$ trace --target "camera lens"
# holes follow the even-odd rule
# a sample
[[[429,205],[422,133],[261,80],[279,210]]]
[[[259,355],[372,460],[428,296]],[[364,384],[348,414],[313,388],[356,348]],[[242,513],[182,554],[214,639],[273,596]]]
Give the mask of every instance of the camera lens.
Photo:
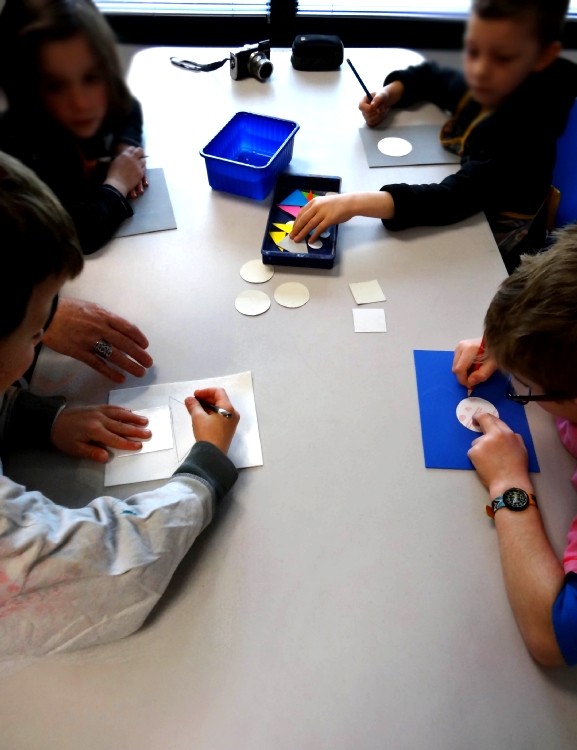
[[[250,74],[261,81],[267,80],[271,75],[273,71],[273,65],[265,53],[259,51],[251,54],[247,64],[247,68]]]

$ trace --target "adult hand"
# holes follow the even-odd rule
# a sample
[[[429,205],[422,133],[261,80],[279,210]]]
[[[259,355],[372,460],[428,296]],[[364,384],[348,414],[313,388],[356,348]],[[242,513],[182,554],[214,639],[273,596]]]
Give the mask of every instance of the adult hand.
[[[497,369],[496,361],[485,353],[483,361],[477,370],[469,375],[470,368],[475,364],[482,338],[461,340],[455,350],[452,366],[452,371],[456,376],[459,383],[470,389],[487,380]]]
[[[145,350],[148,346],[148,341],[142,332],[134,325],[94,303],[76,299],[60,298],[54,317],[44,335],[43,341],[45,345],[57,352],[78,359],[113,381],[119,383],[124,382],[125,376],[121,370],[140,378],[154,362]],[[112,347],[111,355],[105,359],[95,353],[94,347],[97,341],[104,341]]]
[[[192,418],[192,424],[195,437],[197,441],[204,441],[212,443],[225,453],[227,453],[237,427],[240,417],[232,405],[225,390],[221,388],[206,388],[196,390],[193,396],[185,398],[185,404]],[[197,399],[197,397],[216,406],[224,409],[232,414],[232,418],[227,418],[220,414],[210,411],[205,411]]]
[[[151,431],[147,429],[148,419],[122,407],[105,405],[86,407],[66,407],[57,416],[52,428],[51,439],[54,446],[65,453],[80,458],[86,458],[106,464],[110,457],[107,447],[122,450],[139,450],[142,446],[141,441],[151,438]]]
[[[128,146],[116,156],[110,164],[104,184],[108,184],[114,187],[124,195],[130,198],[134,198],[143,194],[145,187],[149,184],[146,180],[145,171],[146,162],[145,158],[144,151],[141,147]]]
[[[378,92],[372,94],[372,100],[370,103],[366,95],[359,104],[359,108],[366,122],[369,127],[376,127],[381,123],[388,113],[391,108],[401,99],[404,89],[404,85],[399,81],[395,81],[385,86]]]
[[[528,457],[524,443],[520,435],[515,433],[501,420],[491,414],[479,411],[473,416],[476,422],[482,430],[484,434],[474,440],[468,454],[482,482],[488,489],[492,498],[499,496],[502,492],[511,487],[518,487],[532,493],[532,487],[528,471]]]

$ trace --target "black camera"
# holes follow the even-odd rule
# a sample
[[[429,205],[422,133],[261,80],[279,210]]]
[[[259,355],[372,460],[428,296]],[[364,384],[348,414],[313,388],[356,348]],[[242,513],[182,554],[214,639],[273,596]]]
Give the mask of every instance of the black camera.
[[[267,80],[271,75],[273,71],[273,65],[270,60],[270,40],[265,40],[251,45],[246,45],[236,52],[231,52],[230,57],[230,74],[232,79],[239,80],[252,76],[258,80],[263,81]]]

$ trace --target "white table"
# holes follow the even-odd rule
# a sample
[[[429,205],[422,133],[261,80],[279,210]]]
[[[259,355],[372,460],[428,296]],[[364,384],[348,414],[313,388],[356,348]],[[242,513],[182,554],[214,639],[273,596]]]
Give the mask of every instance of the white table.
[[[162,604],[138,634],[114,644],[29,665],[0,677],[0,746],[9,750],[159,750],[350,750],[573,749],[577,732],[577,678],[569,671],[544,672],[528,657],[510,611],[502,582],[495,531],[484,513],[485,493],[473,472],[424,469],[412,355],[413,348],[452,349],[458,339],[479,333],[487,304],[505,271],[483,216],[449,227],[388,234],[378,221],[358,218],[340,227],[337,264],[331,271],[281,269],[261,288],[270,294],[283,280],[303,280],[312,296],[306,307],[291,311],[275,304],[260,318],[242,317],[233,306],[237,293],[250,286],[238,276],[243,262],[258,257],[270,204],[210,191],[199,151],[238,109],[299,121],[291,170],[343,176],[343,190],[376,189],[388,181],[426,182],[441,179],[451,167],[368,169],[357,129],[363,122],[355,107],[363,94],[351,72],[303,73],[289,67],[290,50],[273,50],[274,77],[267,83],[231,81],[227,70],[194,74],[169,64],[171,53],[210,63],[228,51],[152,48],[136,55],[128,79],[144,106],[150,166],[164,166],[179,229],[118,240],[88,260],[82,277],[68,286],[67,293],[93,299],[137,322],[149,336],[156,365],[139,384],[194,379],[252,370],[265,466],[244,471],[216,518],[179,569]],[[535,479],[546,525],[559,554],[576,507],[569,479],[575,463],[560,447],[550,418],[533,405],[528,411],[542,471]],[[84,503],[103,491],[103,468],[30,453],[11,463],[12,475],[68,502]],[[47,356],[38,371],[37,386],[54,387],[93,401],[106,399],[110,384],[86,368]],[[387,334],[354,334],[348,283],[377,278],[386,293]],[[370,88],[376,88],[388,70],[419,60],[416,54],[400,50],[346,50]],[[442,115],[429,106],[398,114],[396,123],[442,121]],[[117,488],[124,497],[136,488]]]

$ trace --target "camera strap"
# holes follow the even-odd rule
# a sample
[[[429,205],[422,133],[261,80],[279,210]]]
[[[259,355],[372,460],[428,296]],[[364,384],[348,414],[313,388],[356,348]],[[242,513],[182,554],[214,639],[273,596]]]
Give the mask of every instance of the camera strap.
[[[188,60],[176,57],[170,57],[171,64],[184,69],[197,72],[199,71],[208,72],[216,70],[221,67],[231,59],[229,56],[219,61],[216,61],[211,63],[203,64]]]

